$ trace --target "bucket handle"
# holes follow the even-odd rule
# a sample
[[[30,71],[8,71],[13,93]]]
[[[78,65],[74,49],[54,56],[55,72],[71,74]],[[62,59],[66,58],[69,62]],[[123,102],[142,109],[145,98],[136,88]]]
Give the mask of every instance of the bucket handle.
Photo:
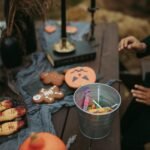
[[[111,86],[115,83],[119,83],[119,94],[120,92],[120,83],[122,83],[122,81],[118,79],[113,79],[108,81],[104,84],[110,85],[108,86]]]
[[[104,84],[106,84],[110,86],[111,86],[115,83],[121,83],[122,81],[118,79],[113,79],[108,81]]]

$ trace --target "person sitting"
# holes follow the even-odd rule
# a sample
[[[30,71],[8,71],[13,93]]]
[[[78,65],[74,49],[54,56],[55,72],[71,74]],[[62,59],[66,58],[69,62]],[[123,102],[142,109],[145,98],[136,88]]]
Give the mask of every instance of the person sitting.
[[[144,150],[144,145],[149,142],[150,142],[150,73],[149,71],[146,75],[144,82],[143,80],[143,85],[135,84],[131,92],[134,98],[128,107],[126,112],[122,118],[121,123],[121,130],[122,138],[121,142],[122,146],[122,150]],[[129,36],[124,38],[119,42],[119,49],[118,47],[119,52],[124,51],[122,50],[134,51],[138,52],[137,55],[139,57],[143,57],[149,55],[150,55],[150,36],[146,38],[142,41],[138,40],[135,36]]]

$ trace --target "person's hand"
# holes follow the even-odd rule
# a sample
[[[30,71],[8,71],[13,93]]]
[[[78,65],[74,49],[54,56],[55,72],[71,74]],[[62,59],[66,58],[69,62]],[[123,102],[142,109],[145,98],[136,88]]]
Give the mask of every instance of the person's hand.
[[[125,49],[129,50],[133,50],[142,51],[146,49],[146,44],[142,42],[141,42],[136,38],[133,36],[129,36],[125,38],[124,38],[120,41],[118,50],[121,51]]]
[[[135,97],[137,102],[139,102],[143,103],[147,105],[150,105],[150,88],[147,88],[143,86],[139,85],[135,85],[135,87],[134,85],[135,89],[132,89],[131,92],[134,97]]]

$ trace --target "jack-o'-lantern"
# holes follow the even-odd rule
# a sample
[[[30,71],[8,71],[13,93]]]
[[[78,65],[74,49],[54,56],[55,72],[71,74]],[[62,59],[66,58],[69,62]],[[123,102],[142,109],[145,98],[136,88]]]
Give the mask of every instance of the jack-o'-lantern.
[[[65,75],[65,81],[68,86],[72,88],[77,88],[84,85],[88,84],[93,83],[96,81],[96,76],[95,72],[92,68],[88,67],[74,67],[76,68],[72,68],[68,70],[67,71]]]
[[[40,132],[38,133],[34,133],[26,139],[20,147],[19,150],[67,150],[65,145],[62,141],[61,139],[56,136],[52,134],[44,132]]]

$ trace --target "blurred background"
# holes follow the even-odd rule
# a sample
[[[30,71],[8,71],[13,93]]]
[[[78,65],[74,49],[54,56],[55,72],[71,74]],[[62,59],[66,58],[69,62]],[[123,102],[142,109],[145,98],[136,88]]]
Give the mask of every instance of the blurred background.
[[[130,34],[135,35],[136,37],[141,39],[150,33],[150,27],[149,29],[150,21],[150,15],[149,17],[150,9],[150,0],[119,0],[119,3],[118,0],[97,0],[97,7],[99,7],[99,9],[96,13],[96,17],[95,17],[97,22],[115,22],[118,24],[119,28],[119,36],[122,37],[126,36]],[[90,4],[90,0],[67,0],[68,13],[67,14],[68,20],[72,20],[76,21],[79,20],[83,20],[87,21],[90,20],[90,16],[88,12],[87,13],[87,8]],[[60,15],[59,6],[60,5],[58,0],[57,1],[57,3],[54,1],[50,12],[48,12],[47,17],[50,19],[59,19]],[[3,0],[1,0],[0,3],[0,20],[3,20]]]

